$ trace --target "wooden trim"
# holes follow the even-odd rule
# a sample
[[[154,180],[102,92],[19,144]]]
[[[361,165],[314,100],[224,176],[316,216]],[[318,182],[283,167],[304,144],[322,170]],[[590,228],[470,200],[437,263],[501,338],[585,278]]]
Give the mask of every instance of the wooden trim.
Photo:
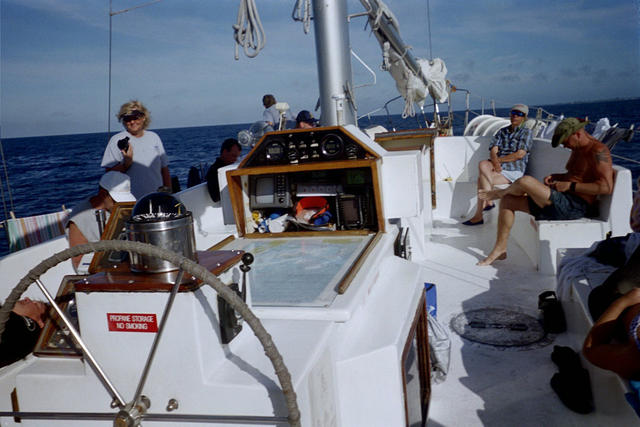
[[[341,128],[343,132],[349,136],[353,141],[357,142],[360,147],[364,149],[366,153],[367,153],[375,159],[378,159],[382,157],[377,153],[373,151],[367,146],[364,145],[360,143],[359,138],[356,137],[345,129],[346,128]]]
[[[375,135],[375,141],[387,151],[398,151],[421,150],[423,146],[431,147],[437,134],[434,129],[413,129],[415,130],[400,131],[381,133]]]
[[[266,136],[272,134],[272,132],[266,132],[260,139],[251,149],[238,165],[237,169],[239,169],[244,168],[247,163],[251,160],[255,153],[261,145]]]
[[[231,242],[235,240],[235,236],[233,235],[229,235],[229,236],[210,247],[207,251],[212,251],[219,250]]]
[[[333,131],[340,133],[342,133],[358,144],[367,154],[375,159],[380,158],[380,155],[373,151],[368,147],[362,144],[359,139],[349,132],[342,126],[329,126],[325,127],[319,127],[308,129],[288,129],[277,131],[268,132],[262,137],[245,157],[239,165],[237,169],[245,169],[247,164],[251,161],[260,146],[264,143],[265,139],[271,136],[285,135],[297,133],[327,133]],[[294,167],[299,165],[290,165]],[[324,164],[321,160],[320,164]]]
[[[418,368],[420,385],[420,395],[423,425],[425,425],[428,418],[428,412],[431,392],[430,375],[431,370],[428,337],[428,332],[425,293],[423,289],[415,314],[413,322],[403,349],[401,360],[401,369],[402,375],[406,425],[409,426],[409,418],[407,392],[407,380],[404,366],[413,340],[416,339],[417,345]]]
[[[229,190],[230,199],[237,230],[239,236],[245,236],[245,224],[244,217],[243,198],[242,175],[230,175],[231,171],[227,171],[227,186]]]
[[[178,274],[177,270],[164,273],[135,273],[128,270],[128,263],[123,263],[115,272],[101,272],[88,276],[84,276],[82,280],[75,283],[75,290],[79,292],[170,292]],[[244,251],[232,250],[218,250],[216,251],[198,251],[198,263],[217,276],[241,261]],[[179,287],[179,292],[188,292],[199,288],[203,283],[191,276],[186,274]]]
[[[374,194],[377,224],[379,232],[385,230],[380,189],[378,160],[372,159],[364,160],[344,160],[329,162],[312,163],[300,165],[286,165],[251,167],[243,169],[235,169],[227,171],[227,183],[238,235],[242,237],[260,233],[248,233],[246,229],[247,225],[248,206],[244,196],[249,194],[248,181],[248,176],[285,173],[296,173],[320,170],[370,169]],[[288,233],[277,233],[281,236],[288,236]],[[268,237],[274,237],[274,234],[268,234]],[[311,232],[305,231],[306,236]]]
[[[429,128],[420,128],[416,129],[403,130],[399,131],[386,132],[375,134],[375,141],[386,141],[402,139],[413,139],[428,138],[432,138],[437,136],[437,130]]]
[[[361,230],[347,230],[325,231],[305,231],[301,232],[299,231],[276,233],[249,233],[242,237],[249,239],[274,238],[280,237],[297,238],[311,237],[324,236],[328,237],[339,236],[367,235],[372,233],[372,230],[363,229]]]
[[[14,387],[10,395],[11,396],[12,410],[13,412],[18,413],[20,412],[19,402],[17,393],[17,389]],[[13,419],[15,423],[21,423],[21,417],[14,415]]]
[[[108,220],[103,233],[100,240],[112,240],[117,238],[117,226],[119,221],[124,221],[130,217],[134,206],[136,202],[125,202],[121,203],[117,203],[114,205],[113,214],[110,214],[109,220]]]
[[[113,208],[101,237],[101,240],[118,240],[120,231],[125,227],[125,221],[130,218],[132,213],[135,202],[126,202],[122,203],[116,203]],[[109,256],[112,252],[111,250],[107,252],[95,252],[91,262],[88,271],[92,274],[102,271],[109,271],[113,269],[113,266],[108,262]]]
[[[383,213],[383,204],[381,192],[381,185],[379,179],[379,175],[378,162],[376,162],[371,165],[372,179],[372,184],[374,192],[376,215],[378,227],[378,231],[385,232],[385,223]]]
[[[47,319],[33,351],[34,355],[41,357],[52,356],[63,356],[77,358],[82,357],[82,352],[80,348],[77,348],[70,335],[61,333],[58,334],[56,342],[52,342],[55,332],[61,329],[62,323],[54,309],[50,308]],[[82,275],[67,275],[63,277],[55,299],[56,302],[63,312],[65,312],[68,304],[75,298],[75,283],[87,277]]]
[[[227,171],[227,180],[230,177],[250,175],[258,175],[301,172],[320,170],[348,169],[369,167],[377,161],[374,159],[362,159],[358,160],[343,160],[322,162],[297,164],[249,167],[242,169],[239,168]]]
[[[338,294],[344,294],[350,285],[353,280],[355,276],[361,268],[373,249],[382,237],[382,233],[378,232],[370,241],[360,255],[357,260],[344,277],[338,287]]]
[[[291,237],[293,233],[302,233],[307,236],[316,235],[309,231],[300,232],[270,233],[263,234],[252,233],[247,228],[250,215],[247,199],[249,192],[248,176],[254,176],[272,174],[289,174],[318,171],[364,169],[368,169],[371,174],[376,219],[377,231],[385,231],[385,222],[383,214],[383,204],[380,185],[379,166],[380,156],[368,147],[364,145],[352,134],[342,127],[337,126],[323,128],[287,130],[270,132],[264,136],[255,146],[236,169],[226,171],[227,183],[238,235],[242,237],[261,238],[281,236]],[[256,166],[245,166],[251,163],[251,159],[258,148],[264,141],[267,136],[274,135],[285,135],[293,133],[306,133],[320,131],[327,132],[338,131],[363,148],[369,158],[353,160],[322,161],[299,164]]]

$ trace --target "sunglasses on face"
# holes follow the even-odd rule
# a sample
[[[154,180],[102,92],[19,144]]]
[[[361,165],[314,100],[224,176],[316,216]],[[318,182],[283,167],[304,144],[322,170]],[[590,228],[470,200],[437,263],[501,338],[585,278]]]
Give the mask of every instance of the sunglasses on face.
[[[127,115],[123,116],[122,120],[123,120],[124,123],[130,122],[141,118],[144,117],[144,114],[136,110],[133,111],[133,112]]]
[[[510,113],[510,115],[514,116],[523,117],[526,115],[522,112],[517,110],[512,110]]]

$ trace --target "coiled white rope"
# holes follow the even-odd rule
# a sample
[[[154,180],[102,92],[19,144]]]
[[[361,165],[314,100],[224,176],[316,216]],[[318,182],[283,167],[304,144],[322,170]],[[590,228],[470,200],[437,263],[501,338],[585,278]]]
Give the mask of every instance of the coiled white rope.
[[[378,6],[374,17],[370,16],[369,21],[372,31],[377,31],[379,28],[380,22],[383,16],[383,15],[387,17],[390,23],[396,31],[399,31],[399,27],[397,19],[389,7],[381,0],[377,0],[377,4]],[[367,10],[371,10],[370,6]]]
[[[303,26],[305,34],[308,34],[310,29],[311,13],[311,0],[297,0],[292,13],[292,18],[294,21],[303,22]]]
[[[256,5],[254,0],[241,0],[238,12],[237,22],[234,26],[234,38],[236,42],[235,51],[235,59],[239,60],[239,46],[242,46],[246,56],[252,58],[258,55],[265,45],[266,41],[266,35],[262,26]]]

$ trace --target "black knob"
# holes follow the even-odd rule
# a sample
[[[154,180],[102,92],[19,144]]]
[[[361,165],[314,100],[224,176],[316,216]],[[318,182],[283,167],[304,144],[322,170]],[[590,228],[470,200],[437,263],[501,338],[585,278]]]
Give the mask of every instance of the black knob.
[[[247,252],[241,258],[242,263],[248,266],[248,265],[252,264],[254,260],[254,256],[251,253]]]

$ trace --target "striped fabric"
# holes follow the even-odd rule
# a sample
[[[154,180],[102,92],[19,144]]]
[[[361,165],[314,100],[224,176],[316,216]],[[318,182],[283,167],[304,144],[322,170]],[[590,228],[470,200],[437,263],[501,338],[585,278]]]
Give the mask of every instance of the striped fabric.
[[[23,249],[54,238],[65,233],[64,226],[70,211],[66,210],[53,213],[21,218],[7,219],[5,223],[7,235],[9,240],[9,248],[11,252]]]

